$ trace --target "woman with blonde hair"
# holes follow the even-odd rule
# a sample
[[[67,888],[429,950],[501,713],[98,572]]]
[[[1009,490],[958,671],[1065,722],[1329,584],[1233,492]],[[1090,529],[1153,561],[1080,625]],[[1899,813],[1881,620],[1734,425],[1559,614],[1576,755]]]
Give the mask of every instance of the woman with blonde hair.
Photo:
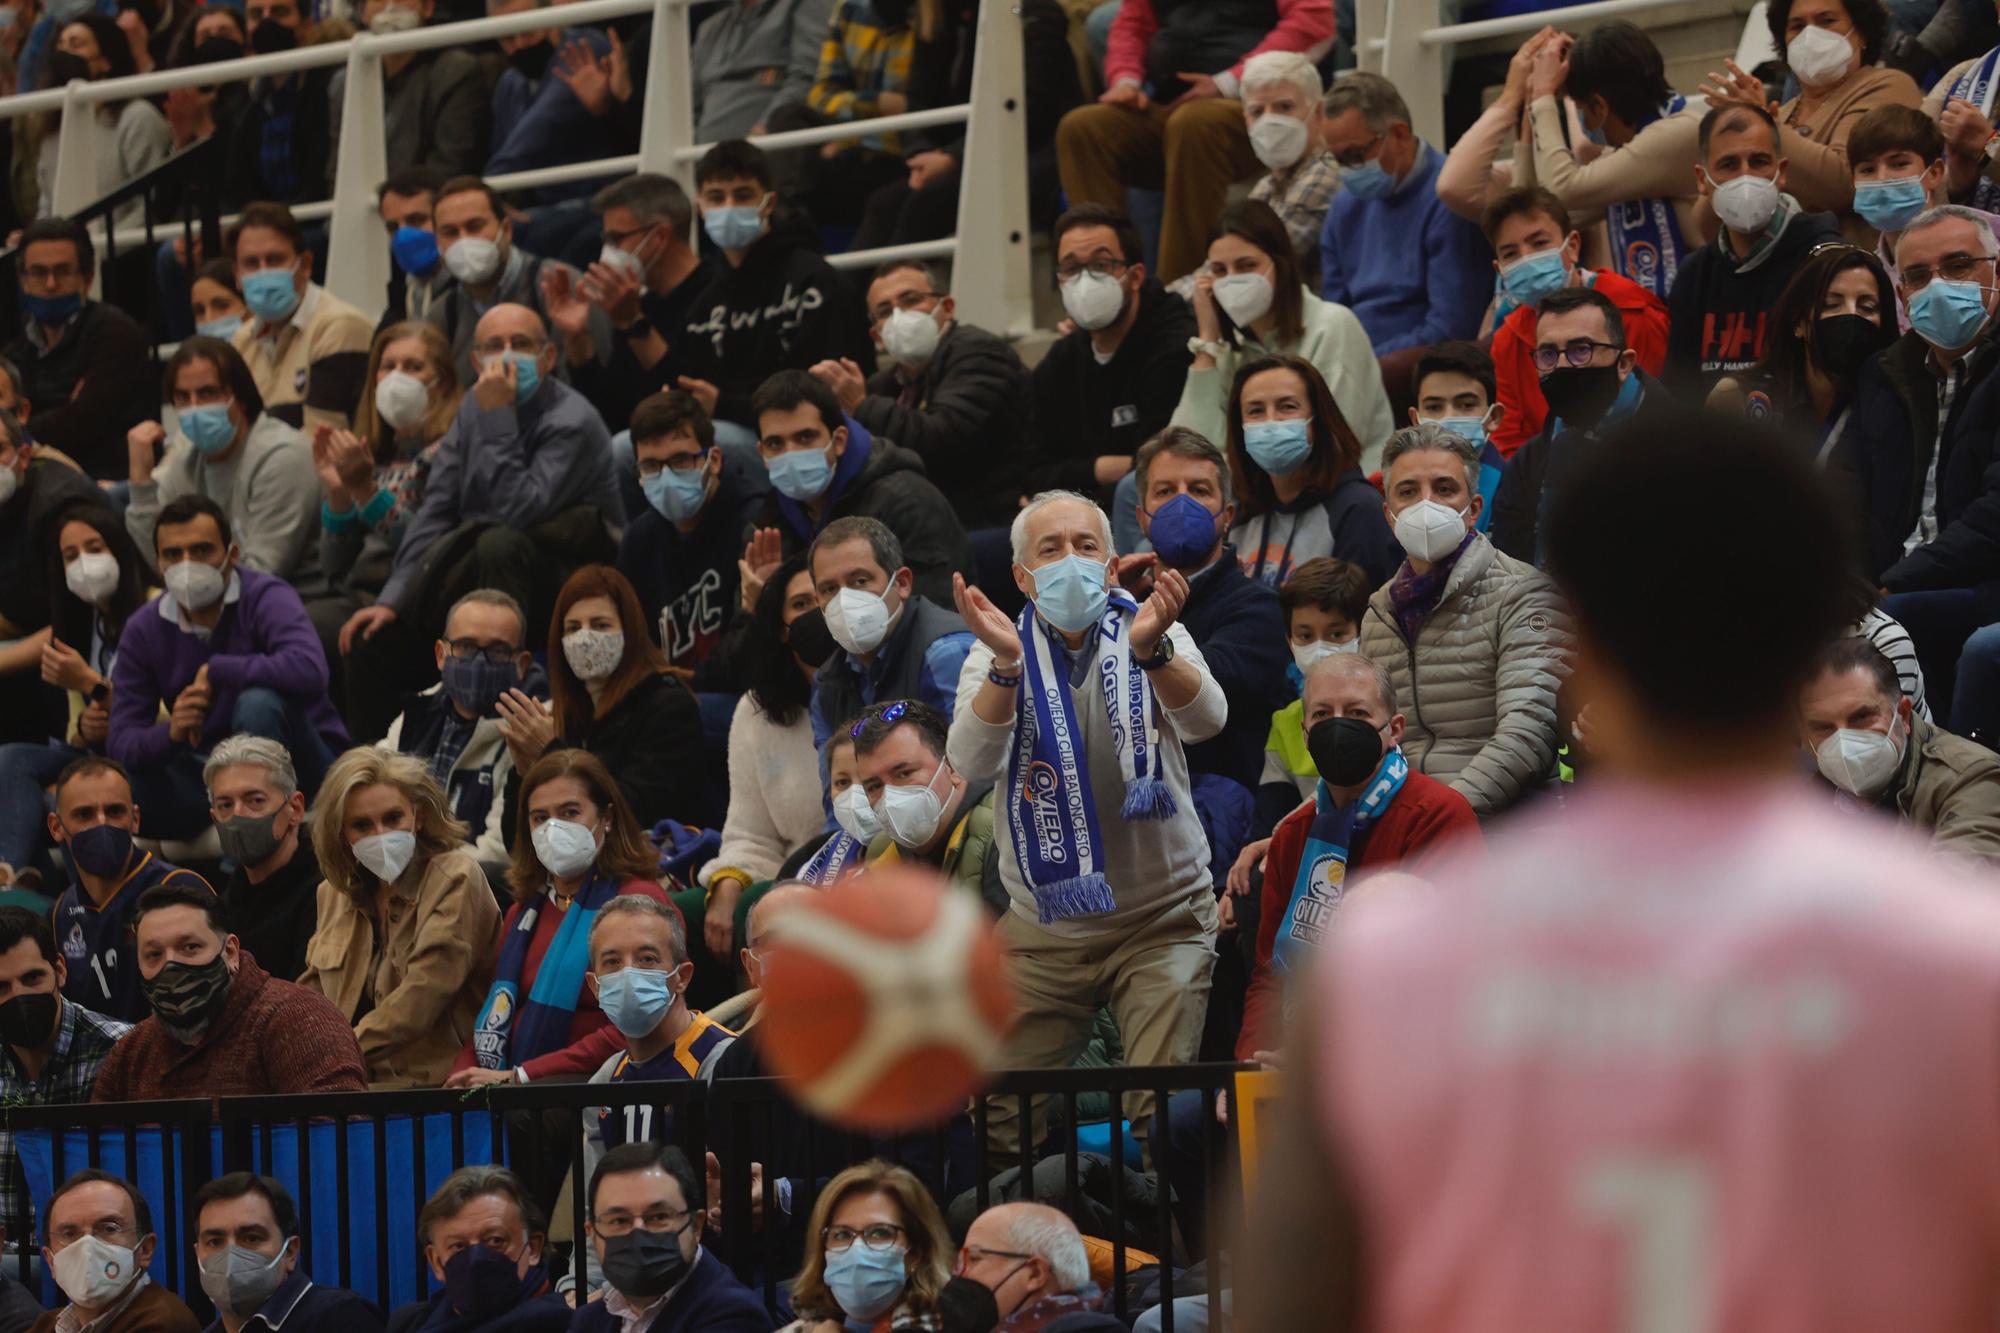
[[[801,1317],[785,1333],[839,1333],[843,1330],[939,1329],[938,1299],[950,1277],[953,1248],[935,1201],[912,1172],[877,1159],[856,1165],[838,1174],[818,1196],[807,1229],[808,1246],[804,1266],[791,1287],[792,1305]]]
[[[490,979],[499,908],[483,872],[465,844],[466,826],[449,815],[444,794],[421,759],[371,747],[358,747],[341,756],[328,771],[311,815],[313,845],[325,878],[317,893],[318,926],[307,947],[307,968],[298,983],[324,994],[353,1024],[373,1085],[436,1086],[468,1039]]]

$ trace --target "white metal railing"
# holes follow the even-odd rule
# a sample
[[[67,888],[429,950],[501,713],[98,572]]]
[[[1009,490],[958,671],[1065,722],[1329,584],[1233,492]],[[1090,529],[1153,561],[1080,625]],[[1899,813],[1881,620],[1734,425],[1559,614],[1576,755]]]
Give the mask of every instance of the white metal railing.
[[[645,171],[675,176],[693,194],[693,165],[711,145],[694,142],[689,0],[582,0],[572,4],[313,46],[0,98],[0,121],[59,108],[63,113],[52,200],[53,212],[73,214],[97,198],[96,162],[114,147],[94,111],[100,103],[343,64],[347,70],[332,199],[292,207],[300,221],[331,218],[326,288],[367,313],[379,315],[390,276],[390,261],[375,203],[375,189],[386,174],[383,57],[471,43],[556,26],[582,26],[650,11],[653,21],[639,153],[491,177],[488,183],[501,190],[517,190]],[[965,154],[961,163],[958,233],[951,239],[831,256],[839,269],[864,269],[891,259],[976,257],[976,262],[953,265],[954,302],[966,321],[1017,336],[1032,328],[1023,56],[1019,12],[1012,0],[982,0],[970,100],[961,105],[763,136],[750,141],[768,150],[806,147],[871,134],[966,125]],[[118,231],[120,244],[144,240],[143,228]]]

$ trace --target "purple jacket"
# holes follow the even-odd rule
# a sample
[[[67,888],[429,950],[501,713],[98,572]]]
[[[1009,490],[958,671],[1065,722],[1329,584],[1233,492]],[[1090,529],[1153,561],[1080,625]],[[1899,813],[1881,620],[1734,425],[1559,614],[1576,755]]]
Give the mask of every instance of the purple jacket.
[[[246,688],[267,687],[306,708],[310,722],[336,752],[349,746],[344,724],[327,694],[329,674],[323,650],[298,594],[286,581],[271,575],[239,567],[240,599],[227,607],[207,641],[181,630],[170,596],[163,595],[128,617],[113,670],[108,750],[113,758],[133,769],[158,767],[183,748],[169,739],[167,722],[160,718],[206,662],[214,695],[199,749],[206,752],[228,735],[237,695]]]

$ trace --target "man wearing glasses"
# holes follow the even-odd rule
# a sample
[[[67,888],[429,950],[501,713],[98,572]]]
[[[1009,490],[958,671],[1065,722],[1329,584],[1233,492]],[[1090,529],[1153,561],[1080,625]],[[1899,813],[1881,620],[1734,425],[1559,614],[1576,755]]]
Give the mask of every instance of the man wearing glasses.
[[[1059,1320],[1063,1333],[1097,1333],[1125,1327],[1108,1313],[1099,1313],[1103,1297],[1091,1279],[1087,1252],[1073,1220],[1046,1204],[1018,1202],[996,1205],[978,1216],[969,1227],[942,1304],[952,1314],[980,1309],[983,1316],[963,1322],[965,1327],[993,1328],[996,1333],[1051,1327]],[[1192,1305],[1185,1314],[1177,1305],[1175,1327],[1197,1328],[1202,1324],[1190,1320]],[[959,1321],[947,1317],[946,1328],[959,1326]],[[1197,1297],[1193,1304],[1206,1306],[1206,1297]]]
[[[146,1272],[157,1243],[149,1205],[137,1189],[115,1175],[94,1168],[79,1171],[59,1186],[45,1209],[43,1258],[69,1304],[60,1310],[43,1314],[36,1329],[90,1329],[94,1333],[136,1333],[140,1330],[158,1330],[162,1333],[197,1333],[201,1326],[183,1302],[166,1288],[151,1283]]]
[[[760,1303],[721,1262],[706,1254],[700,1243],[706,1221],[700,1180],[685,1155],[677,1148],[640,1140],[611,1150],[591,1174],[588,1192],[588,1233],[603,1280],[602,1299],[580,1305],[569,1333],[764,1333],[774,1322]]]
[[[1532,359],[1548,414],[1543,429],[1514,454],[1494,496],[1490,536],[1497,549],[1520,560],[1541,564],[1540,522],[1567,471],[1604,431],[1635,413],[1668,405],[1665,388],[1638,367],[1638,353],[1630,347],[1624,316],[1611,298],[1592,288],[1572,287],[1548,295],[1538,306]]]

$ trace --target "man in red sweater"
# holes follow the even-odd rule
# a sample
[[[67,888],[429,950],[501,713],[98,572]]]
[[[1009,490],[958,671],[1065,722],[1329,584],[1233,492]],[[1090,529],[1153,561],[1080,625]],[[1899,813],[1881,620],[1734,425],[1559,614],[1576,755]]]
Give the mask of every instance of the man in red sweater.
[[[1250,1060],[1281,1046],[1287,968],[1297,969],[1317,946],[1353,879],[1366,872],[1393,868],[1420,873],[1446,849],[1460,855],[1481,839],[1476,816],[1463,795],[1407,766],[1398,747],[1405,727],[1387,671],[1360,654],[1337,654],[1316,661],[1303,683],[1301,724],[1322,783],[1314,800],[1301,805],[1275,827],[1264,865],[1256,959],[1236,1049],[1238,1060]],[[1310,872],[1301,883],[1301,864]]]
[[[1657,377],[1666,360],[1669,319],[1666,305],[1650,291],[1609,269],[1585,270],[1578,265],[1581,241],[1562,202],[1546,188],[1529,186],[1512,190],[1490,201],[1481,224],[1494,251],[1502,301],[1516,303],[1493,333],[1491,349],[1503,413],[1489,437],[1505,458],[1544,429],[1549,411],[1532,357],[1536,342],[1536,308],[1544,297],[1559,290],[1586,285],[1610,300],[1623,317],[1628,347],[1636,353],[1639,368]]]

